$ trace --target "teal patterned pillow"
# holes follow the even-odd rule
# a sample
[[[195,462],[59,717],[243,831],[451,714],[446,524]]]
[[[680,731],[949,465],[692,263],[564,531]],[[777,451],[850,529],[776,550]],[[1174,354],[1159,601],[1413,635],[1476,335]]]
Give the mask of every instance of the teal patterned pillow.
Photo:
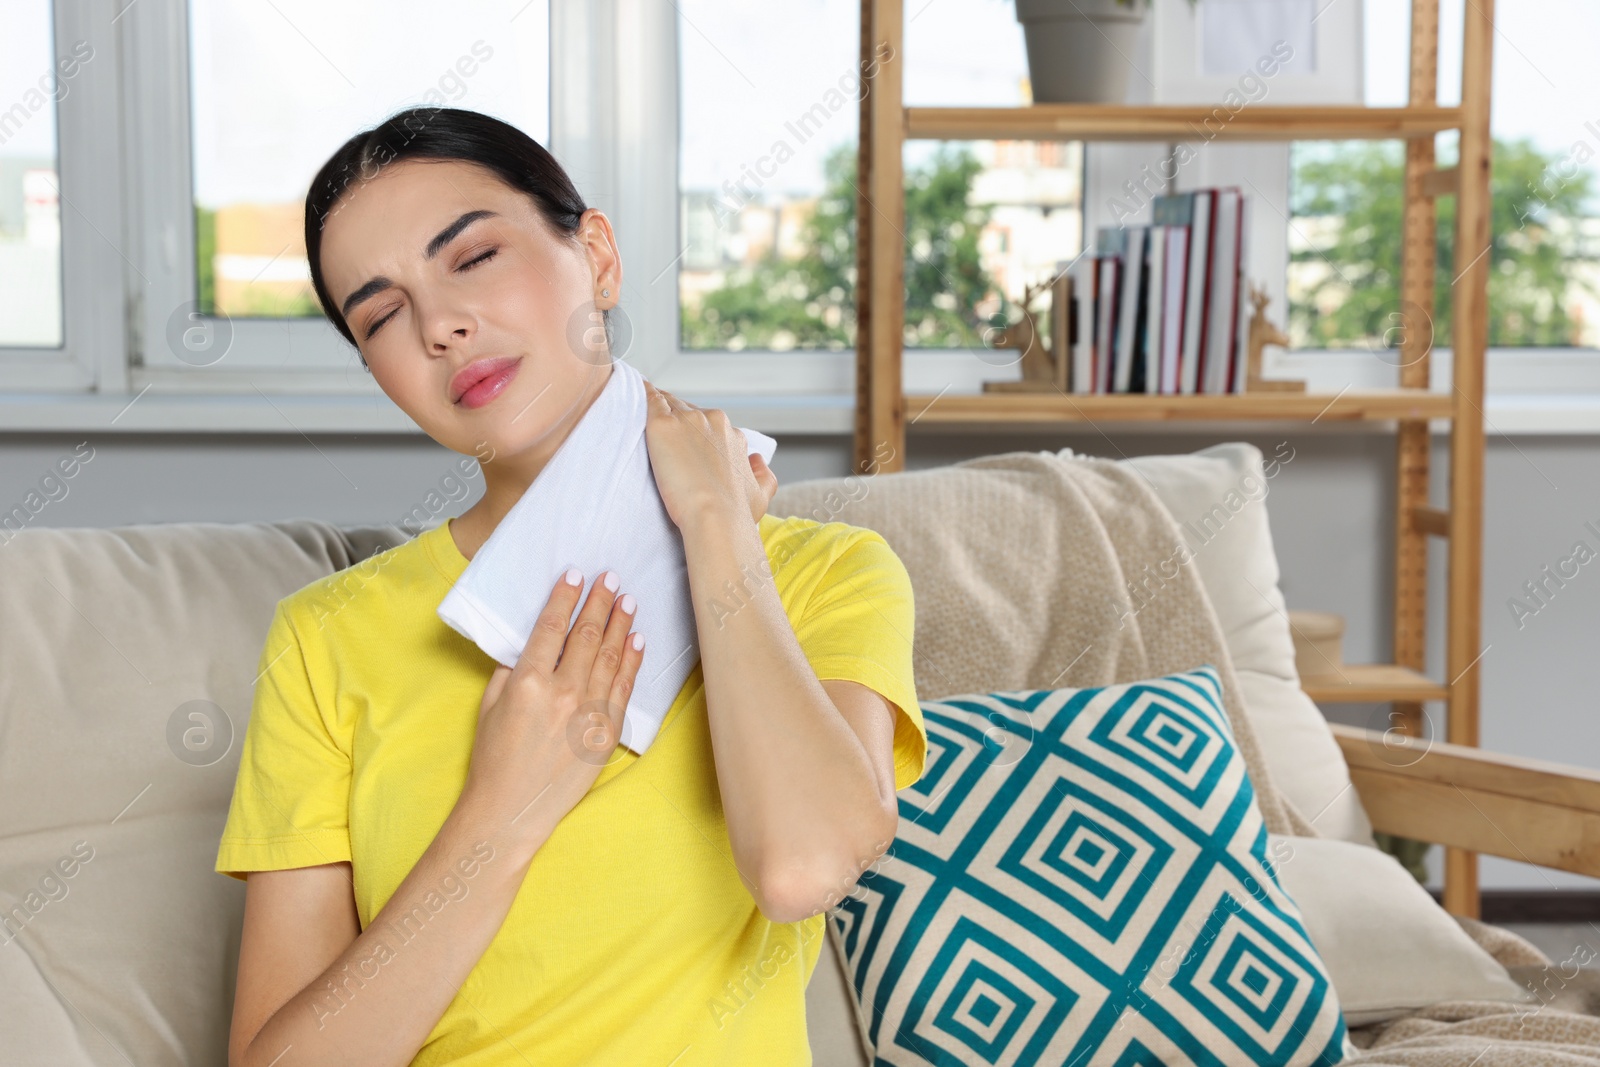
[[[1219,675],[1209,666],[1159,679],[1098,689],[1018,690],[921,703],[930,743],[924,777],[900,793],[901,827],[889,852],[833,912],[879,1065],[1136,1065],[1333,1065],[1354,1052],[1327,972],[1267,857],[1267,832],[1222,704]]]

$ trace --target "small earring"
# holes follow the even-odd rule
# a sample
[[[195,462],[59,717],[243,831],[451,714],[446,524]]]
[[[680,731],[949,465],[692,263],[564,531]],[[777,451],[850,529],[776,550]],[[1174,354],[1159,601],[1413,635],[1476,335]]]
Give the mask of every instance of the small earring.
[[[602,289],[602,297],[609,297],[609,289]]]

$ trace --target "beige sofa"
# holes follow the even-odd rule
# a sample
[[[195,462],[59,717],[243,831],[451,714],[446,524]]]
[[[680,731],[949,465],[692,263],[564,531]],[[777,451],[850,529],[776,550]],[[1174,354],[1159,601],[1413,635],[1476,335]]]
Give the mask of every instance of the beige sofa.
[[[0,547],[0,781],[0,923],[0,1061],[25,1065],[224,1064],[245,885],[211,869],[231,794],[255,668],[273,606],[283,596],[411,535],[397,526],[345,526],[299,518],[273,523],[175,523],[100,529],[25,529]],[[830,938],[808,992],[809,1030],[818,1067],[868,1062],[839,959]],[[835,481],[782,491],[772,510],[787,515]],[[1339,814],[1339,835],[1359,841],[1369,827],[1358,805]],[[1323,754],[1336,749],[1331,733],[1311,746]],[[1269,552],[1271,594],[1277,595],[1276,566]],[[923,565],[907,559],[916,586]]]

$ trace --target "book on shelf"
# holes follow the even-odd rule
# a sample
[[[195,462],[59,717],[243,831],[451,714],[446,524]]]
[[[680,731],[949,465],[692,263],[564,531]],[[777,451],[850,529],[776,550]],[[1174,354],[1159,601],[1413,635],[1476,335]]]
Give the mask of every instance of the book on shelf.
[[[1168,243],[1165,235],[1159,227],[1151,226],[1148,232],[1148,261],[1146,273],[1145,299],[1142,312],[1142,341],[1138,347],[1140,372],[1137,376],[1137,393],[1159,393],[1162,326],[1163,327],[1162,282],[1166,275],[1166,254]]]
[[[1071,351],[1070,388],[1078,393],[1221,394],[1243,392],[1248,309],[1245,279],[1249,200],[1237,186],[1194,190],[1153,198],[1151,222],[1099,229],[1092,256],[1082,257],[1071,269],[1079,330]]]
[[[1093,392],[1094,370],[1094,340],[1096,336],[1095,283],[1097,276],[1097,262],[1093,256],[1082,256],[1069,267],[1077,327],[1072,349],[1072,360],[1069,377],[1070,388],[1073,393],[1085,394]]]
[[[1126,252],[1124,278],[1125,291],[1120,301],[1116,351],[1113,358],[1112,391],[1118,393],[1129,393],[1132,387],[1134,358],[1137,350],[1136,342],[1142,330],[1138,311],[1143,307],[1146,265],[1145,238],[1149,227],[1135,226],[1128,228],[1128,247]]]
[[[1097,257],[1096,288],[1096,326],[1094,350],[1093,393],[1109,393],[1111,356],[1114,351],[1118,289],[1121,260],[1115,256]]]

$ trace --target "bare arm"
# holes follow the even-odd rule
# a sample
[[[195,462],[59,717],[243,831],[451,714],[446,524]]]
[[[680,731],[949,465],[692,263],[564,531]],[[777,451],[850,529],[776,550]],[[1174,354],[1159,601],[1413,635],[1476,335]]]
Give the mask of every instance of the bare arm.
[[[229,1057],[229,1066],[346,1064],[403,1065],[411,1062],[504,921],[533,857],[522,834],[513,840],[502,817],[464,794],[432,843],[367,929],[359,932],[348,862],[249,875]]]
[[[777,590],[758,524],[776,489],[776,479],[757,457],[748,457],[745,439],[721,409],[701,409],[646,381],[649,410],[646,432],[653,473],[668,511],[682,535],[699,642],[715,767],[735,866],[762,913],[773,922],[797,922],[831,907],[889,847],[899,826],[893,762],[894,704],[867,686],[842,679],[820,680],[802,649]],[[737,607],[730,612],[723,598],[730,593]]]
[[[582,590],[581,574],[574,584],[559,581],[515,668],[496,666],[486,686],[465,787],[435,837],[366,930],[360,930],[347,861],[285,871],[253,872],[248,878],[236,1000],[229,1042],[229,1067],[318,1067],[353,1063],[390,1067],[409,1065],[502,925],[534,857],[561,819],[583,798],[614,750],[644,651],[627,640],[633,616],[632,600],[596,581],[575,624],[568,627]],[[568,726],[579,717],[585,728],[575,733]]]
[[[775,922],[795,922],[830,908],[888,848],[899,824],[893,781],[893,705],[868,687],[844,680],[819,681],[799,645],[777,591],[757,528],[732,509],[705,507],[682,530],[694,603],[716,768],[735,863],[764,915]],[[728,588],[739,588],[746,601],[725,621],[714,607]]]

